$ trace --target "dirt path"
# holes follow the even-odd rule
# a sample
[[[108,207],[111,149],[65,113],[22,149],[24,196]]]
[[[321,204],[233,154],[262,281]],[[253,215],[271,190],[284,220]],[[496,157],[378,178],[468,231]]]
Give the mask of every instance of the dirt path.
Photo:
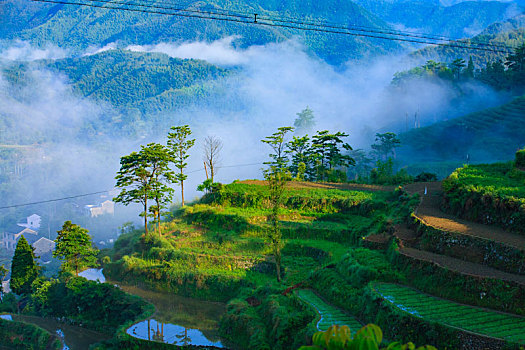
[[[416,215],[428,225],[444,231],[453,232],[491,240],[520,249],[525,251],[525,236],[516,234],[506,231],[499,227],[480,224],[456,218],[452,215],[444,213],[440,210],[442,194],[441,182],[431,182],[429,183],[418,183],[406,185],[405,188],[409,193],[419,193],[422,199],[420,204],[416,211]],[[427,195],[423,194],[427,188]]]
[[[520,284],[525,285],[525,276],[512,274],[491,268],[487,266],[474,263],[446,256],[411,248],[404,247],[400,248],[399,252],[404,255],[418,260],[422,260],[435,263],[436,264],[447,269],[458,272],[465,275],[469,275],[479,277],[491,278],[508,281],[512,281]]]

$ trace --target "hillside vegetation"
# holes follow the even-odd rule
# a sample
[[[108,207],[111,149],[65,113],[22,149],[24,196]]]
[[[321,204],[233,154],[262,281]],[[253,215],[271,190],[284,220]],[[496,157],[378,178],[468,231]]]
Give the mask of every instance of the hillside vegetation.
[[[496,224],[515,232],[525,234],[525,172],[515,167],[514,162],[508,163],[472,165],[457,169],[446,180],[443,185],[445,193],[445,206],[456,215],[469,219],[487,224]]]
[[[139,283],[151,288],[204,299],[228,301],[227,311],[220,323],[220,334],[244,349],[293,349],[306,342],[316,329],[326,329],[330,323],[350,323],[354,329],[369,322],[378,324],[391,339],[436,344],[440,348],[461,348],[470,343],[504,345],[512,349],[524,341],[522,332],[517,328],[507,332],[495,326],[503,322],[524,321],[521,316],[499,317],[498,312],[482,310],[479,306],[520,315],[525,313],[522,296],[525,291],[519,276],[508,274],[511,280],[503,281],[496,277],[474,276],[460,269],[452,269],[413,257],[396,236],[400,226],[409,221],[418,199],[399,189],[393,191],[387,187],[331,185],[292,181],[285,190],[279,217],[283,239],[282,254],[282,283],[277,283],[273,254],[267,238],[272,213],[270,194],[264,182],[251,180],[217,187],[199,202],[173,212],[169,221],[162,224],[160,232],[150,232],[147,236],[138,231],[122,235],[116,243],[105,271],[113,279]],[[440,313],[435,315],[426,309],[417,314],[411,311],[430,303],[436,298],[407,288],[407,286],[471,306],[440,300]],[[513,262],[516,257],[513,250],[487,247],[492,255]],[[484,321],[470,322],[460,319],[459,314],[480,315]],[[436,247],[442,247],[444,243],[460,245],[464,240],[444,238]],[[473,329],[480,330],[478,335],[471,335]],[[483,329],[488,321],[492,327]],[[413,184],[419,188],[427,184]]]
[[[523,43],[525,39],[525,15],[519,15],[506,21],[492,24],[480,33],[470,38],[456,41],[460,44],[473,45],[478,43],[485,44],[490,44],[495,46],[503,44],[512,47],[517,47]],[[434,47],[428,47],[418,50],[411,54],[412,57],[424,60],[433,60],[443,62],[451,62],[457,58],[462,58],[467,61],[472,56],[476,68],[483,68],[489,62],[497,60],[504,60],[511,50],[500,52],[476,50],[476,51],[454,47],[446,46],[438,46]]]
[[[413,32],[417,30],[423,33],[446,36],[453,38],[469,37],[476,34],[495,22],[500,22],[508,19],[509,14],[515,13],[519,10],[513,3],[494,1],[467,1],[445,7],[440,1],[432,0],[403,0],[399,1],[379,0],[356,0],[357,3],[389,24],[402,26]]]
[[[387,53],[400,48],[399,44],[384,40],[358,38],[351,36],[336,36],[332,34],[308,32],[235,23],[162,15],[98,9],[67,5],[59,5],[23,4],[15,0],[8,0],[4,6],[5,17],[9,21],[0,32],[0,38],[10,39],[14,38],[28,40],[37,44],[53,43],[62,47],[85,49],[92,45],[103,46],[108,43],[117,42],[123,45],[130,44],[152,44],[161,42],[204,41],[211,41],[242,33],[238,46],[258,45],[281,41],[296,36],[300,37],[313,52],[332,63],[342,63],[351,58],[358,58],[372,54]],[[310,17],[327,21],[384,29],[389,28],[387,24],[357,5],[350,1],[342,2],[333,0],[320,3],[312,2],[261,0],[249,3],[234,1],[219,0],[204,2],[191,0],[178,3],[184,9],[216,12],[225,11],[264,15],[278,14],[283,17],[306,18]],[[11,27],[9,18],[27,18],[23,26],[17,21]],[[166,3],[155,3],[165,7]]]
[[[488,109],[450,120],[437,123],[430,126],[412,130],[399,136],[403,146],[399,151],[399,156],[412,162],[445,161],[471,162],[488,161],[505,161],[512,158],[517,149],[523,147],[525,128],[523,117],[525,113],[525,97],[519,97],[500,107]]]

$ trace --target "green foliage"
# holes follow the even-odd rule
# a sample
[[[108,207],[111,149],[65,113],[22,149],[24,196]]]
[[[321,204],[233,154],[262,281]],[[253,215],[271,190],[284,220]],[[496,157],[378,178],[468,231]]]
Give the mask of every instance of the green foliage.
[[[418,318],[431,322],[436,322],[490,337],[504,339],[510,343],[525,343],[524,333],[522,324],[525,324],[525,320],[519,317],[464,305],[426,295],[406,287],[392,284],[380,283],[375,283],[371,285],[371,289],[380,296],[385,301],[382,303],[389,303],[394,307],[399,309]]]
[[[353,317],[343,312],[339,309],[323,301],[316,293],[309,289],[302,289],[297,291],[297,295],[304,301],[312,306],[319,313],[320,317],[317,323],[317,330],[325,331],[333,325],[345,325],[350,327],[350,329],[357,330],[361,328],[362,324]]]
[[[400,146],[401,141],[399,139],[396,134],[391,132],[380,134],[382,133],[376,133],[376,140],[375,138],[376,143],[371,145],[371,147],[375,152],[378,159],[387,160],[390,155],[395,156],[395,148]]]
[[[365,207],[373,203],[379,203],[388,196],[384,193],[346,190],[311,188],[302,188],[287,187],[283,194],[283,207],[290,209],[303,210],[310,212],[332,213],[338,211],[350,211],[359,207]],[[268,187],[254,184],[232,183],[223,187],[222,191],[215,192],[210,196],[204,199],[223,206],[232,206],[246,208],[270,208]]]
[[[221,320],[220,325],[220,334],[225,338],[233,340],[243,348],[259,350],[270,350],[271,348],[269,344],[265,325],[255,309],[248,304],[245,300],[233,299],[228,304],[226,313]]]
[[[3,289],[2,282],[4,281],[4,277],[5,277],[8,271],[4,266],[5,265],[0,265],[0,297],[3,293]]]
[[[18,309],[18,303],[16,299],[16,297],[13,293],[3,294],[1,301],[0,302],[0,313],[4,312],[11,313],[16,313]]]
[[[22,322],[4,320],[0,318],[0,344],[6,348],[20,350],[43,349],[56,350],[61,349],[61,343],[56,337],[52,337],[50,333],[41,328],[34,325]]]
[[[177,181],[175,174],[169,167],[171,156],[168,149],[162,145],[154,143],[151,143],[146,146],[141,146],[140,154],[143,157],[151,175],[148,195],[155,200],[155,205],[150,206],[149,210],[153,215],[157,223],[157,229],[160,236],[160,226],[161,216],[166,208],[171,202],[174,190],[169,186],[173,183]]]
[[[456,301],[465,304],[478,306],[525,316],[525,287],[517,283],[493,278],[485,278],[463,274],[441,267],[440,265],[422,260],[417,260],[396,252],[392,256],[392,262],[407,278],[404,280],[413,287],[421,291],[428,293],[447,299]]]
[[[419,174],[414,178],[414,182],[428,182],[437,181],[437,175],[433,173],[425,172],[423,172]]]
[[[283,200],[283,196],[286,185],[291,179],[290,175],[286,170],[279,168],[277,161],[277,165],[273,165],[268,169],[264,173],[266,181],[268,182],[269,198],[271,213],[267,218],[270,225],[267,234],[267,238],[272,251],[276,266],[277,281],[281,283],[281,257],[282,239],[281,226],[278,217]]]
[[[522,150],[517,151],[515,157],[515,166],[521,168],[525,168],[525,149],[520,149]]]
[[[365,248],[357,248],[350,251],[336,266],[338,272],[355,287],[359,287],[367,284],[368,282],[376,280],[389,281],[397,281],[402,280],[401,275],[394,270],[391,264],[383,253]]]
[[[516,274],[522,274],[525,269],[525,262],[523,259],[523,250],[515,247],[482,238],[451,232],[444,231],[430,226],[414,215],[412,215],[413,223],[421,237],[420,241],[420,245],[422,249],[439,254],[445,255],[472,262],[489,266],[497,269],[503,271]]]
[[[488,224],[496,224],[519,233],[525,233],[525,179],[518,170],[513,169],[513,163],[498,163],[494,164],[486,164],[465,166],[454,171],[443,183],[446,201],[445,205],[448,210],[457,215],[468,219]]]
[[[36,313],[43,316],[63,317],[73,322],[92,329],[112,333],[122,324],[130,320],[134,320],[143,315],[153,313],[153,306],[140,298],[126,293],[111,284],[89,281],[79,277],[73,277],[66,281],[52,280],[40,280],[33,286],[34,290],[31,300],[31,305]]]
[[[276,132],[260,141],[267,144],[272,148],[273,152],[268,155],[273,160],[265,163],[271,167],[274,167],[278,170],[282,170],[286,168],[289,160],[286,154],[287,143],[286,142],[286,136],[289,132],[293,132],[294,128],[290,127],[279,127]]]
[[[349,327],[344,325],[343,326],[333,325],[328,330],[315,333],[312,339],[313,346],[303,346],[298,350],[324,350],[378,350],[383,340],[383,334],[380,328],[373,324],[368,324],[357,331],[353,336]],[[432,346],[423,346],[416,348],[414,344],[410,343],[403,345],[398,341],[380,349],[387,350],[438,350]]]
[[[378,160],[376,163],[376,168],[372,169],[370,173],[370,179],[371,183],[375,184],[388,185],[394,185],[410,183],[414,181],[413,177],[408,174],[403,168],[396,173],[394,173],[394,163],[393,159],[389,157],[386,161]]]
[[[296,348],[313,334],[314,329],[309,326],[315,317],[314,312],[292,294],[285,296],[268,286],[264,286],[254,291],[247,300],[233,299],[228,303],[227,311],[220,323],[220,332],[223,337],[234,340],[242,349],[277,349],[281,350]],[[251,306],[246,300],[253,301]]]
[[[10,287],[13,292],[20,295],[26,295],[31,293],[31,285],[39,274],[39,268],[35,261],[34,248],[30,246],[24,236],[22,234],[18,241],[12,261],[11,266],[11,272]]]
[[[303,134],[308,132],[312,130],[316,123],[315,122],[315,117],[312,110],[307,106],[306,108],[299,113],[297,113],[297,117],[294,122],[294,126],[297,133]]]
[[[240,23],[208,21],[191,18],[178,18],[175,22],[171,17],[125,11],[109,11],[102,9],[79,7],[63,7],[45,12],[38,6],[30,6],[26,4],[11,3],[6,7],[5,17],[10,20],[0,29],[0,38],[5,39],[17,38],[40,43],[50,42],[55,45],[81,51],[90,47],[119,40],[124,47],[128,45],[146,45],[164,42],[182,42],[203,41],[210,42],[219,38],[229,37],[242,32],[242,38],[237,39],[235,44],[244,47],[282,41],[297,36],[317,55],[333,64],[342,64],[352,58],[371,57],[375,54],[395,51],[401,47],[398,43],[391,41],[380,41],[350,36],[335,37],[329,33],[310,33],[299,30],[246,26]],[[269,16],[277,13],[315,18],[334,23],[345,23],[350,17],[355,25],[382,29],[390,28],[386,23],[352,2],[340,4],[336,2],[329,1],[323,4],[267,1],[259,1],[248,3],[238,1],[232,2],[220,0],[212,2],[215,11],[232,11],[240,13],[258,13],[262,16]],[[128,75],[132,80],[140,71],[128,69]],[[191,1],[184,6],[198,8],[198,2]],[[139,75],[136,81],[147,86],[146,82],[142,82]],[[14,16],[19,16],[17,21],[10,19]],[[338,5],[338,11],[332,10]],[[125,76],[116,83],[125,80]],[[117,59],[114,64],[121,62]]]
[[[179,172],[174,175],[175,180],[181,185],[181,198],[182,206],[185,206],[184,195],[184,182],[187,178],[187,174],[184,174],[184,170],[187,166],[186,160],[189,156],[188,151],[195,144],[195,139],[188,139],[192,132],[188,125],[171,127],[172,132],[168,133],[168,146],[171,156],[171,161],[179,171]]]
[[[62,265],[62,271],[73,270],[75,271],[76,276],[78,276],[79,268],[96,266],[98,250],[92,246],[91,236],[88,234],[88,230],[83,228],[78,225],[70,223],[72,221],[66,221],[63,225],[62,230],[56,232],[59,234],[55,240],[56,244],[55,248],[53,252],[53,256],[65,261]]]
[[[495,161],[510,160],[514,155],[518,146],[522,147],[524,144],[522,135],[525,134],[525,125],[522,121],[525,110],[525,97],[518,97],[499,107],[486,109],[453,119],[436,123],[429,126],[411,130],[400,136],[403,146],[397,156],[412,163],[428,163],[431,159],[434,164],[427,164],[426,169],[436,173],[435,168],[444,163],[447,167],[456,164],[455,168],[465,163],[467,154],[471,160]],[[442,176],[450,174],[450,170],[439,171]]]

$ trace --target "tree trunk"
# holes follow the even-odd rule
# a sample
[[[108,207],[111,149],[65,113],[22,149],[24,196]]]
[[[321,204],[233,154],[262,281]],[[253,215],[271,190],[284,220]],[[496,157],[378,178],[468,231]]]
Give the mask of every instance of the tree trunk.
[[[147,195],[145,195],[144,202],[144,214],[145,232],[146,237],[148,234],[147,217]]]
[[[182,206],[186,205],[185,204],[184,197],[184,180],[182,180],[182,178],[183,172],[181,167],[181,198]]]
[[[280,284],[281,280],[281,255],[280,251],[278,251],[274,254],[275,256],[276,272],[277,276],[277,280]]]

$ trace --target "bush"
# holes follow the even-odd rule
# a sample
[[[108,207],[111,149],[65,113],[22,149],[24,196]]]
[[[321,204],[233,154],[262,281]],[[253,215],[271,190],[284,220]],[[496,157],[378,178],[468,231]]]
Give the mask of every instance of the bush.
[[[33,286],[34,291],[31,297],[30,306],[36,313],[42,316],[63,317],[68,319],[72,322],[93,329],[106,332],[115,332],[120,325],[141,315],[153,311],[153,306],[140,298],[126,293],[112,285],[89,281],[81,277],[73,277],[65,282],[57,280],[39,280]]]
[[[433,173],[423,172],[422,172],[415,177],[414,181],[417,182],[426,182],[437,181],[437,175]]]
[[[21,322],[11,321],[0,319],[0,344],[11,349],[25,349],[61,349],[61,342],[55,337],[52,338],[51,334],[43,329],[34,325]]]
[[[522,150],[517,151],[515,157],[515,166],[521,168],[525,168],[525,149],[520,149]]]

